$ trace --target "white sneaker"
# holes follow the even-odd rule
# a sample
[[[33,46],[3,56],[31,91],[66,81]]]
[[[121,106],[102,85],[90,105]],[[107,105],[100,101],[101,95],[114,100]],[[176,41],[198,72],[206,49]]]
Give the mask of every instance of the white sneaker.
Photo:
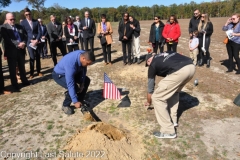
[[[176,133],[170,134],[163,133],[159,132],[154,132],[153,135],[158,138],[167,138],[172,139],[177,137]]]

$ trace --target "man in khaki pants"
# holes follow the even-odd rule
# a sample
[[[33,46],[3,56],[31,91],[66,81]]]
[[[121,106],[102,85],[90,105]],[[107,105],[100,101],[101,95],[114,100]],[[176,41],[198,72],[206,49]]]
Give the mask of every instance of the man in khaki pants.
[[[161,127],[160,132],[154,132],[154,136],[158,138],[176,138],[176,133],[174,128],[178,126],[177,121],[177,112],[179,101],[179,93],[186,83],[190,81],[194,75],[195,71],[195,67],[193,64],[191,59],[175,52],[170,51],[166,53],[161,53],[156,55],[152,54],[148,54],[146,57],[146,66],[149,66],[148,71],[148,88],[147,101],[145,105],[150,105],[153,103],[157,120]],[[154,92],[155,76],[159,76],[164,77],[159,83],[157,88]],[[169,107],[171,114],[171,116],[168,111]]]

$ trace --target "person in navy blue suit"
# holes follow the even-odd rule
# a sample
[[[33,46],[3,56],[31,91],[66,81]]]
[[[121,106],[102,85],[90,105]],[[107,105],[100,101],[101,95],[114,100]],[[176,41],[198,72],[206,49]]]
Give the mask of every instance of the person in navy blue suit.
[[[39,43],[38,48],[38,50],[42,58],[42,59],[47,58],[48,58],[47,53],[48,52],[47,47],[47,35],[48,35],[46,26],[44,25],[43,24],[41,19],[39,17],[38,21],[40,25],[41,31],[41,43]]]
[[[41,72],[41,66],[40,55],[38,51],[38,49],[34,49],[28,45],[31,43],[33,46],[37,46],[38,48],[38,44],[41,38],[41,29],[38,21],[33,19],[32,18],[30,9],[26,8],[24,10],[24,14],[26,18],[21,23],[21,24],[26,32],[27,32],[28,39],[27,42],[27,47],[30,59],[30,75],[29,79],[31,80],[34,76],[34,62],[36,58],[36,67],[38,76],[43,76],[43,74]]]
[[[4,49],[4,55],[7,59],[9,70],[10,78],[13,89],[13,91],[17,91],[16,92],[20,91],[16,75],[16,66],[18,65],[20,76],[22,83],[23,86],[27,86],[31,84],[30,83],[27,78],[26,76],[25,63],[26,46],[27,42],[27,37],[26,33],[21,25],[17,24],[15,24],[15,18],[13,14],[11,13],[7,13],[6,16],[6,23],[1,26],[1,34],[4,41],[3,45]]]

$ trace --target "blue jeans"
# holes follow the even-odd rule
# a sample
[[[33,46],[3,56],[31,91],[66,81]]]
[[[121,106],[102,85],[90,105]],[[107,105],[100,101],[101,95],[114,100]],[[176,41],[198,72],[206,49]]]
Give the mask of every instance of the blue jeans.
[[[67,86],[66,80],[64,75],[60,75],[54,72],[53,71],[52,76],[56,83],[63,87],[63,88],[68,89]],[[82,92],[81,93],[77,93],[78,99],[79,102],[83,101],[85,96],[88,89],[89,83],[90,85],[90,81],[89,77],[86,76],[84,83],[84,88]],[[65,98],[63,102],[63,106],[70,106],[70,105],[72,101],[72,100],[70,96],[68,91],[66,91],[65,94]],[[78,88],[77,83],[81,84],[80,83],[80,82],[75,81],[75,89],[77,89]],[[75,77],[80,77],[79,76],[79,75],[75,75]],[[74,78],[76,79],[78,78]]]

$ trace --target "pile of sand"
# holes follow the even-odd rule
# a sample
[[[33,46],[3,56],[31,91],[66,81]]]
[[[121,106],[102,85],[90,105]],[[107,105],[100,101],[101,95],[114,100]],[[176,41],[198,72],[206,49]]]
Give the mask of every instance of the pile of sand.
[[[130,159],[140,160],[143,153],[143,147],[134,139],[129,136],[123,131],[111,125],[102,122],[98,122],[89,126],[76,134],[69,140],[67,144],[64,148],[66,154],[64,159],[68,160],[73,159],[71,160],[84,159],[92,159],[123,160],[132,160]]]

